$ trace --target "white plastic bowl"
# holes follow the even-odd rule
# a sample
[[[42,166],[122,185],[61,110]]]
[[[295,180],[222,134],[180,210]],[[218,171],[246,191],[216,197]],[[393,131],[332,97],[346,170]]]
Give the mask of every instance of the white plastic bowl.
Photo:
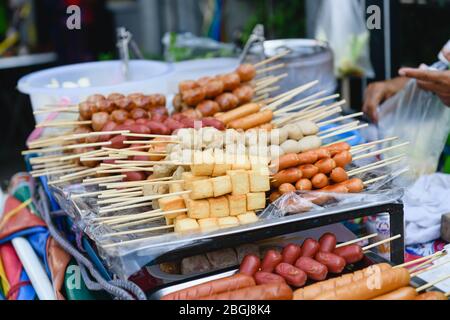
[[[129,81],[124,80],[121,70],[121,61],[94,62],[70,65],[48,69],[30,74],[20,79],[18,83],[18,89],[22,92],[30,95],[33,110],[38,110],[47,105],[76,104],[82,101],[88,96],[92,94],[102,94],[106,95],[113,92],[119,92],[125,94],[136,92],[141,92],[146,94],[157,93],[164,93],[168,92],[167,81],[167,77],[173,70],[173,66],[163,62],[140,60],[132,60],[129,65]],[[49,88],[48,86],[55,78],[61,85],[65,82],[72,82],[76,83],[83,78],[89,79],[90,87],[64,88]],[[46,119],[46,115],[36,116],[36,121],[40,122]]]

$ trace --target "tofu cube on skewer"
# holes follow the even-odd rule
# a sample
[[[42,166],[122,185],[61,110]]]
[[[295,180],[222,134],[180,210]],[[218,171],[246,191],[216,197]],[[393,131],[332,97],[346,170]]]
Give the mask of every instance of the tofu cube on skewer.
[[[247,171],[243,170],[229,170],[231,171],[227,171],[227,175],[230,176],[232,183],[232,194],[235,195],[244,195],[250,192],[249,177]]]
[[[270,179],[269,174],[265,175],[264,172],[262,175],[260,171],[250,171],[248,172],[249,176],[250,192],[265,192],[270,191]]]
[[[209,204],[210,208],[210,217],[213,218],[219,218],[226,217],[230,216],[230,212],[227,198],[225,197],[219,197],[217,198],[212,198],[208,199]]]
[[[237,216],[246,212],[247,212],[247,199],[246,195],[236,195],[238,196],[231,195],[227,195],[227,198],[229,206],[230,212],[230,216]]]
[[[256,211],[254,210],[264,209],[266,205],[266,194],[263,192],[259,193],[248,193],[247,196],[247,211]]]
[[[214,193],[213,184],[210,178],[206,180],[201,180],[193,181],[190,183],[191,189],[190,198],[193,200],[198,200],[210,198],[214,196]]]
[[[224,217],[218,219],[218,222],[220,229],[230,228],[239,226],[239,219],[236,217]]]
[[[202,219],[209,218],[210,216],[210,206],[208,200],[195,200],[187,199],[186,203],[188,210],[188,214],[189,218],[196,219]]]
[[[184,234],[197,232],[201,229],[196,219],[186,218],[188,219],[183,219],[175,221],[175,223],[174,228],[176,233]]]
[[[258,222],[259,219],[255,212],[247,212],[247,213],[237,216],[238,219],[241,225],[253,224],[254,223]]]
[[[208,218],[206,219],[202,219],[198,220],[199,225],[202,232],[211,232],[216,231],[220,229],[217,218]]]
[[[211,180],[213,185],[214,197],[218,197],[229,194],[232,192],[232,187],[231,178],[228,176],[222,176],[220,177],[212,178]]]

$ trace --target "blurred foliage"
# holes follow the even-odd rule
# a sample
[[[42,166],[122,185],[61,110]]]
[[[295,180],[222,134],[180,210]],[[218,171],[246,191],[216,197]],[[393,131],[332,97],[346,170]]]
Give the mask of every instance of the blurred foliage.
[[[306,17],[305,0],[285,0],[281,1],[269,0],[249,0],[254,3],[255,11],[253,15],[249,16],[248,21],[244,29],[242,36],[242,42],[246,43],[254,27],[258,24],[262,24],[265,26],[267,39],[283,38],[304,38],[306,35]]]

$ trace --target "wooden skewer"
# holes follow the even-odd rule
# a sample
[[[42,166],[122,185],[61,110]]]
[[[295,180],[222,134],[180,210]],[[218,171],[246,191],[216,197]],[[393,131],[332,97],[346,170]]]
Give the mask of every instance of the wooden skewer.
[[[394,266],[393,269],[404,268],[414,265],[421,262],[429,260],[435,257],[439,257],[443,255],[446,252],[444,251],[440,251],[428,256],[411,261],[400,265]]]
[[[264,94],[260,96],[259,96],[252,100],[253,103],[259,103],[263,102],[267,99],[268,99],[270,95],[268,94]]]
[[[113,183],[101,185],[99,185],[105,187],[108,189],[136,187],[142,187],[146,185],[151,185],[155,183],[155,182],[159,182],[172,180],[172,177],[168,177],[164,178],[160,178],[148,180],[140,181],[135,181],[119,183]]]
[[[256,68],[258,68],[262,66],[272,62],[281,58],[287,55],[292,52],[289,50],[287,50],[283,52],[270,58],[264,60],[253,65]]]
[[[118,211],[126,210],[131,209],[140,208],[150,206],[152,206],[152,202],[147,202],[143,203],[139,203],[134,205],[130,205],[125,207],[120,207],[108,209],[101,209],[99,212],[100,214],[113,212]]]
[[[79,111],[80,110],[68,107],[62,107],[60,108],[46,109],[44,108],[33,112],[34,115],[46,114],[51,113],[57,112],[58,113],[64,113],[62,112],[69,113],[78,113]]]
[[[330,146],[336,143],[345,142],[351,141],[352,140],[356,138],[356,136],[354,135],[351,136],[337,141],[335,141],[326,145],[323,146],[325,147]]]
[[[337,118],[322,122],[318,123],[317,124],[318,127],[321,127],[338,122],[345,120],[350,119],[356,118],[361,116],[365,114],[362,112],[358,112],[360,113],[355,113],[350,115],[338,117]]]
[[[294,89],[278,96],[274,98],[270,99],[271,103],[265,107],[260,110],[264,110],[268,109],[271,110],[275,110],[281,105],[291,100],[300,94],[313,87],[318,84],[318,81],[314,81]]]
[[[163,218],[161,217],[156,217],[154,218],[150,218],[141,220],[134,222],[125,223],[116,225],[113,226],[114,229],[123,229],[121,228],[131,227],[148,223],[160,220]]]
[[[357,239],[344,243],[337,245],[336,244],[336,248],[339,248],[347,246],[353,244],[361,242],[361,241],[370,239],[375,237],[378,236],[378,233],[373,233],[375,234],[368,235],[368,236]]]
[[[303,110],[295,113],[291,115],[286,116],[282,118],[278,121],[277,125],[286,124],[290,122],[304,120],[308,119],[313,116],[319,115],[323,115],[326,111],[328,111],[332,109],[336,110],[336,107],[338,107],[346,103],[344,102],[346,101],[341,101],[331,105],[318,107],[321,105],[321,102],[316,103],[311,105]],[[338,110],[342,111],[342,109]],[[315,110],[310,110],[313,109]]]
[[[323,140],[336,136],[349,132],[357,130],[368,127],[370,125],[368,124],[362,124],[364,125],[359,125],[359,126],[348,129],[344,129],[321,137],[319,137]]]
[[[84,148],[99,147],[111,145],[112,144],[111,140],[106,142],[90,143],[61,146],[51,148],[41,149],[36,149],[24,151],[22,151],[22,155],[32,154],[39,153],[50,153],[58,151],[71,150],[79,148]]]
[[[155,210],[147,212],[136,214],[129,215],[125,215],[113,217],[113,219],[105,220],[101,221],[100,224],[104,224],[113,225],[122,223],[132,221],[138,220],[146,218],[153,218],[158,217],[160,218],[168,215],[177,214],[182,214],[188,212],[188,210],[186,209],[180,209],[178,210],[174,210],[165,212],[161,210]]]
[[[99,178],[87,179],[83,180],[82,185],[86,186],[93,185],[97,185],[101,183],[120,181],[122,181],[125,177],[126,179],[126,175],[116,175],[118,176],[114,176],[103,178]]]
[[[348,123],[338,126],[322,131],[321,130],[318,134],[319,138],[322,135],[339,130],[345,129],[347,128],[351,128],[355,127],[359,125],[360,121],[356,121]]]
[[[346,173],[350,176],[353,176],[359,174],[372,170],[381,168],[402,161],[405,155],[401,153],[401,155],[390,158],[373,163],[366,166],[355,169],[348,172]]]
[[[84,170],[87,168],[85,167],[76,167],[72,168],[67,168],[58,170],[42,172],[40,173],[32,173],[32,176],[35,178],[52,175],[70,172],[72,172]]]
[[[170,139],[177,139],[177,137],[175,136],[160,135],[150,134],[140,134],[130,133],[126,133],[121,135],[131,137],[151,138],[163,138],[167,139],[167,142],[172,142],[174,141]]]
[[[450,279],[450,273],[449,275],[441,277],[436,280],[431,282],[416,289],[416,292],[420,292],[422,291],[430,288],[441,282],[446,281],[444,280]]]
[[[388,151],[389,151],[404,147],[410,144],[410,142],[407,142],[394,146],[382,149],[371,153],[354,158],[353,161],[355,161],[363,159],[370,158],[375,156],[380,155]]]
[[[259,90],[258,93],[260,95],[266,94],[280,90],[280,86],[273,86],[275,87],[271,87]]]
[[[141,141],[136,140],[134,141],[125,141],[122,143],[127,144],[145,144],[149,145],[158,144],[180,144],[183,142],[179,141],[170,141],[150,140],[152,141],[146,140],[139,140]],[[121,148],[120,150],[122,150]]]
[[[68,127],[86,125],[91,125],[92,123],[92,121],[56,121],[52,122],[47,122],[41,123],[36,125],[36,128],[42,128],[61,127]]]
[[[87,197],[92,197],[102,195],[106,193],[107,192],[111,192],[112,195],[113,193],[118,191],[117,189],[113,189],[111,190],[105,191],[105,190],[93,192],[80,194],[74,194],[69,197],[73,200],[74,200]]]
[[[69,169],[73,168],[77,168],[79,167],[78,164],[72,163],[71,164],[61,165],[58,166],[44,167],[41,169],[36,169],[29,172],[32,174],[37,174],[49,172],[57,170]]]
[[[99,193],[97,197],[99,199],[103,199],[116,197],[120,197],[127,194],[137,192],[142,192],[143,188],[144,187],[135,187],[137,188],[118,189],[111,189],[114,190],[118,190],[115,192],[109,192],[109,190],[105,191]]]
[[[124,195],[120,197],[110,198],[105,200],[101,200],[97,201],[97,203],[98,205],[109,204],[119,203],[130,200],[135,199],[138,197],[142,197],[144,192],[140,191],[137,192],[131,193]]]
[[[275,65],[265,68],[257,70],[256,74],[259,75],[264,73],[281,69],[285,67],[286,65],[284,63],[280,63],[280,64]]]
[[[153,195],[140,197],[136,199],[125,201],[121,204],[121,208],[131,205],[142,202],[151,201],[165,198],[175,196],[187,194],[191,193],[193,191],[180,191],[180,192],[158,195]],[[107,206],[102,208],[99,213],[101,213],[105,212],[101,210],[106,209],[113,209],[111,208],[115,206]],[[125,209],[120,209],[123,210]]]
[[[257,91],[263,88],[274,84],[281,80],[289,75],[288,73],[284,73],[277,76],[271,76],[255,81],[255,91]]]
[[[352,150],[355,150],[360,148],[364,148],[370,146],[372,146],[380,144],[387,142],[393,141],[398,139],[398,137],[392,137],[384,139],[381,140],[377,140],[369,143],[361,144],[352,148]]]
[[[398,239],[402,237],[401,235],[396,235],[396,236],[380,241],[371,245],[369,245],[361,249],[364,251],[364,252],[376,247],[377,247],[386,243],[388,243]]]
[[[416,267],[409,270],[411,274],[411,277],[414,277],[425,272],[427,272],[435,269],[447,264],[448,263],[450,263],[450,260],[448,259],[442,263],[434,264],[432,266],[422,269],[424,267],[428,265],[434,261],[440,259],[440,257],[436,257],[427,262],[422,263],[421,265]]]
[[[130,215],[120,215],[116,216],[100,217],[93,218],[92,221],[96,222],[100,222],[105,221],[118,219],[123,218],[125,218],[129,216],[133,216],[146,214],[159,213],[163,211],[161,209],[157,209],[155,210],[149,211],[142,213]]]
[[[136,171],[145,172],[153,172],[153,168],[145,168],[133,167],[129,167],[131,168],[115,169],[110,169],[98,170],[97,173],[102,174],[112,174],[119,173],[138,172]]]
[[[102,236],[106,237],[112,237],[126,235],[136,234],[140,233],[144,233],[169,229],[173,229],[174,227],[174,225],[170,225],[166,226],[162,226],[150,228],[142,229],[127,231],[112,233],[106,234]]]
[[[306,117],[305,119],[309,120],[313,122],[317,122],[330,117],[336,114],[338,114],[342,112],[344,110],[340,107],[338,108],[336,108],[324,113],[315,115],[313,116]]]
[[[318,103],[322,103],[326,101],[331,100],[338,98],[339,98],[340,94],[337,94],[333,95],[310,101],[302,103],[289,107],[281,108],[273,113],[276,115],[283,114],[289,112],[306,107]],[[342,104],[345,104],[346,102],[347,101],[343,100],[338,103]]]

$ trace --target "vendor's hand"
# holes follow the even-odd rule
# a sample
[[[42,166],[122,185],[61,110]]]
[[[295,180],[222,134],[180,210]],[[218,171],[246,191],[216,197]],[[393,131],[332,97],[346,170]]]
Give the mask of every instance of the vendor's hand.
[[[444,104],[450,107],[450,71],[445,71],[427,70],[407,68],[404,68],[399,71],[399,74],[406,77],[411,78],[417,79],[418,86],[423,89],[435,93],[441,100]],[[446,51],[446,56],[450,61],[450,53]]]
[[[380,104],[394,95],[401,90],[405,85],[408,79],[402,78],[394,79],[382,82],[376,82],[369,85],[365,93],[363,109],[364,113],[375,122],[378,122],[378,108]]]

